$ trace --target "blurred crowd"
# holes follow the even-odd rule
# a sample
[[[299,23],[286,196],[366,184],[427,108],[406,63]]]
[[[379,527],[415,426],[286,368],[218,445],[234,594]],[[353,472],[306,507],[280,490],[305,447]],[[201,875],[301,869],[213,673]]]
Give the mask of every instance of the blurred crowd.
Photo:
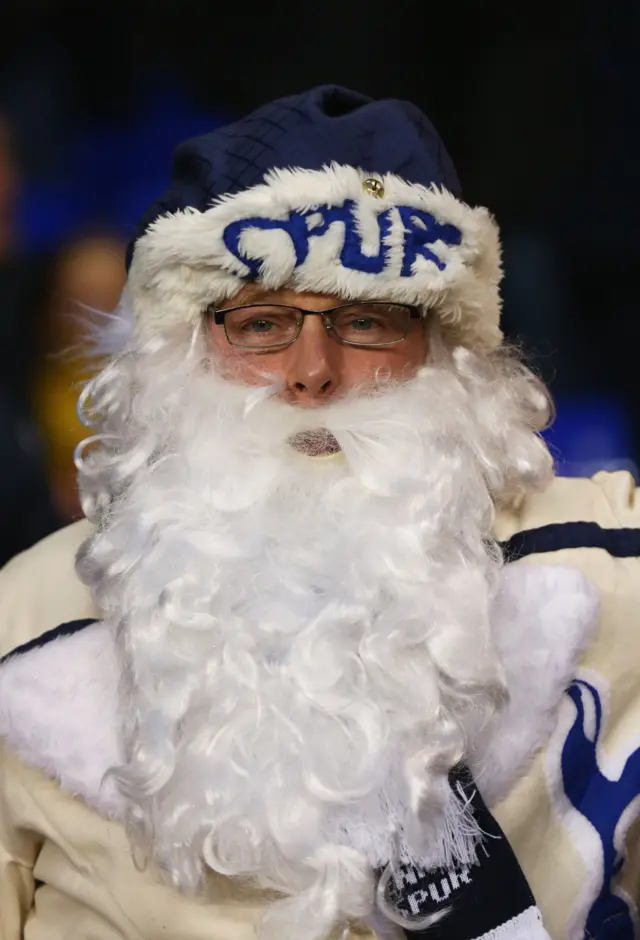
[[[276,7],[247,23],[245,10],[205,10],[193,0],[156,4],[115,1],[108,5],[24,1],[2,13],[5,55],[0,66],[0,486],[0,562],[80,514],[72,453],[85,432],[74,411],[78,390],[94,366],[86,355],[86,327],[92,312],[114,309],[124,282],[124,247],[135,220],[166,182],[173,145],[270,99],[326,80],[346,84],[373,95],[412,98],[432,117],[453,155],[469,202],[489,205],[504,229],[505,323],[508,336],[523,347],[558,399],[558,420],[549,437],[563,474],[588,474],[600,468],[638,470],[640,395],[635,373],[640,331],[635,284],[638,256],[638,168],[632,138],[635,129],[638,50],[629,39],[640,14],[624,4],[583,4],[581,38],[563,22],[562,6],[554,5],[554,30],[510,19],[512,8],[496,4],[496,11],[436,12],[413,0],[397,0],[392,18],[382,0],[367,5],[334,0],[298,8],[294,18]]]
[[[92,310],[111,310],[116,306],[124,283],[124,252],[122,240],[106,229],[77,230],[43,252],[33,253],[20,249],[17,227],[17,208],[20,192],[20,171],[9,126],[0,124],[0,326],[3,354],[0,388],[0,497],[3,503],[0,530],[0,562],[61,525],[78,517],[81,512],[75,482],[74,450],[86,433],[75,412],[78,390],[89,375],[91,364],[86,352],[87,318]]]

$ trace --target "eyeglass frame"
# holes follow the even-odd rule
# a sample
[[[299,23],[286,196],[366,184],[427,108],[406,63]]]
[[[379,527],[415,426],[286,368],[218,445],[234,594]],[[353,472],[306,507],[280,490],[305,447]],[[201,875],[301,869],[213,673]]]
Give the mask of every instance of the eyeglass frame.
[[[293,304],[287,304],[263,302],[236,305],[230,308],[216,309],[211,305],[205,310],[205,315],[213,319],[214,323],[224,327],[225,335],[229,344],[235,348],[259,350],[280,349],[286,348],[296,342],[300,337],[306,316],[321,316],[326,318],[340,310],[361,304],[378,305],[382,306],[391,304],[409,311],[409,320],[420,319],[424,316],[419,307],[394,301],[384,300],[372,300],[370,301],[353,301],[322,310],[309,310]],[[268,346],[252,346],[233,343],[229,337],[226,324],[226,315],[240,309],[245,309],[250,307],[281,307],[297,311],[300,315],[297,334],[289,341]],[[325,320],[325,327],[333,336],[337,342],[358,348],[383,348],[404,341],[409,334],[409,325],[403,337],[384,343],[357,343],[342,339],[335,331],[333,323],[329,320]]]

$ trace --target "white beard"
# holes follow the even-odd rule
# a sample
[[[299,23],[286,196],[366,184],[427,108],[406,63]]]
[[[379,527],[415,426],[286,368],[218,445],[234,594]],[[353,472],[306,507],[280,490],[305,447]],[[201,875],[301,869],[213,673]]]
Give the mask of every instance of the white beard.
[[[85,487],[101,531],[87,544],[79,565],[107,618],[116,624],[124,674],[120,714],[127,761],[117,777],[130,804],[129,831],[178,887],[196,887],[207,867],[225,875],[247,876],[290,897],[268,908],[261,935],[280,940],[321,940],[336,924],[371,912],[373,870],[393,859],[414,859],[431,866],[471,860],[477,834],[448,783],[448,771],[466,755],[465,729],[489,721],[503,694],[500,668],[491,646],[489,613],[501,560],[489,541],[495,493],[510,487],[517,472],[503,453],[507,433],[521,479],[526,462],[540,464],[542,449],[519,410],[486,388],[482,397],[449,368],[428,367],[408,384],[308,411],[271,399],[272,391],[231,385],[197,367],[176,364],[160,347],[126,377],[137,390],[125,408],[107,413],[102,452],[87,461]],[[337,458],[310,458],[294,451],[289,442],[293,434],[320,427],[332,432],[342,448]],[[107,490],[123,492],[111,507],[89,474],[94,467]]]

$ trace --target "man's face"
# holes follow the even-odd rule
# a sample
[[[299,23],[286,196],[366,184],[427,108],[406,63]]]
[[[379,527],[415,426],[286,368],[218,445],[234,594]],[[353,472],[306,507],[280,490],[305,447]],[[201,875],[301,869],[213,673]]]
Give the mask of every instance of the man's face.
[[[249,349],[232,346],[226,336],[224,327],[210,320],[210,340],[219,368],[224,376],[251,385],[269,384],[275,376],[284,383],[280,396],[290,403],[310,407],[325,404],[335,395],[370,382],[377,377],[403,379],[412,377],[425,360],[427,350],[423,319],[410,319],[407,336],[400,341],[388,346],[354,346],[341,343],[327,327],[322,316],[307,316],[297,341],[285,347],[268,350]],[[257,285],[248,285],[220,307],[226,309],[245,304],[269,303],[298,306],[306,310],[319,311],[327,310],[346,302],[332,295],[298,292],[287,289],[269,291]]]

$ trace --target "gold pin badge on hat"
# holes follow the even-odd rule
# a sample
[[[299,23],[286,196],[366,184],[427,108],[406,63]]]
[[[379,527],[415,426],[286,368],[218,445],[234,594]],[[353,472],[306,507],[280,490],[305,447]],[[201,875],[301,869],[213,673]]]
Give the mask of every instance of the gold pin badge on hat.
[[[385,192],[383,183],[377,179],[369,177],[363,180],[363,188],[366,193],[376,198],[382,198]]]

